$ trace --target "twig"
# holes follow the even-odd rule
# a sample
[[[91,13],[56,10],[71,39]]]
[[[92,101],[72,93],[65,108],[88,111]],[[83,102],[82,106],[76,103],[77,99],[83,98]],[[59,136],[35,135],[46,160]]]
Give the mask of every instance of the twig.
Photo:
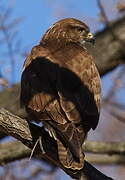
[[[15,45],[17,47],[14,47],[14,42],[15,38],[16,40],[17,31],[14,31],[15,26],[16,26],[23,20],[20,18],[14,19],[11,21],[10,19],[12,11],[12,6],[9,5],[9,6],[5,8],[6,7],[2,7],[0,11],[0,32],[2,32],[1,35],[2,33],[2,38],[0,40],[2,43],[6,43],[7,49],[7,53],[9,57],[10,61],[11,69],[11,84],[13,84],[15,80],[15,55],[14,48],[15,48],[16,51],[18,46],[19,48],[19,44],[18,42],[17,40],[16,43],[18,43],[18,44]],[[17,54],[17,51],[16,52]]]
[[[103,19],[104,24],[107,26],[108,26],[109,22],[108,18],[106,14],[103,6],[101,2],[101,0],[97,0],[97,3],[100,10],[100,14]]]

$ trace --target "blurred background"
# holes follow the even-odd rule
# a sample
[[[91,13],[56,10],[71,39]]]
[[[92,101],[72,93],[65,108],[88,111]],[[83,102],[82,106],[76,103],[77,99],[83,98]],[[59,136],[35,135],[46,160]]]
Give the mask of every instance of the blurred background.
[[[87,140],[92,141],[90,140],[105,142],[125,142],[125,64],[124,66],[125,59],[125,0],[107,0],[109,1],[101,0],[57,0],[38,0],[36,1],[32,0],[28,1],[22,0],[21,1],[15,0],[4,1],[6,0],[0,0],[0,107],[3,107],[20,116],[22,116],[23,113],[19,106],[19,85],[23,63],[25,58],[28,54],[34,45],[38,44],[43,34],[45,33],[49,26],[60,19],[70,17],[79,19],[85,22],[95,34],[97,38],[97,45],[94,47],[90,47],[90,51],[95,57],[98,68],[102,78],[102,108],[99,125],[96,130],[89,133]],[[9,163],[0,167],[0,180],[26,180],[33,179],[52,180],[59,179],[57,180],[72,179],[66,175],[63,171],[54,166],[42,161],[34,159],[30,161],[24,158],[24,159]],[[125,158],[124,156],[114,159],[116,157],[99,155],[94,158],[86,153],[90,162],[101,171],[115,179],[121,180],[125,180]],[[1,133],[0,138],[1,143],[7,143],[15,140],[12,138],[2,134]]]

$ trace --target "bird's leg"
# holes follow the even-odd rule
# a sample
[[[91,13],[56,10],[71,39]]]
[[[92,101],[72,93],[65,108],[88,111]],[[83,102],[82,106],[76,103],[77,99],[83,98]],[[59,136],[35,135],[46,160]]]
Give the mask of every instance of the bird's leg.
[[[52,126],[48,123],[45,124],[44,122],[44,125],[46,128],[50,136],[51,137],[55,139],[56,140],[57,140],[56,131],[51,127]]]
[[[40,147],[41,150],[44,155],[45,153],[42,143],[42,137],[40,135],[39,137],[35,143],[35,144],[32,150],[29,158],[30,161],[32,157],[38,143],[39,143]]]
[[[50,128],[48,131],[50,136],[56,140],[57,140],[56,133],[54,129]]]
[[[40,148],[43,154],[45,154],[45,153],[42,142],[42,136],[39,137],[39,142]]]
[[[34,146],[32,150],[30,155],[29,159],[30,161],[32,157],[36,147],[39,141],[39,137],[37,140],[38,141],[36,141]]]

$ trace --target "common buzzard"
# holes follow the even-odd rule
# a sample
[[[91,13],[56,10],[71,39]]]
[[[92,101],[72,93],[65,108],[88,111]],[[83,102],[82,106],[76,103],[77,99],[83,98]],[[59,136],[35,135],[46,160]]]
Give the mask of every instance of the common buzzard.
[[[57,142],[58,153],[59,159],[63,166],[75,170],[81,170],[84,164],[84,153],[82,149],[82,145],[88,132],[91,128],[94,130],[98,124],[100,107],[100,78],[92,56],[87,51],[85,47],[85,42],[94,42],[94,38],[86,24],[74,18],[66,18],[68,19],[63,19],[52,25],[44,35],[38,45],[33,48],[24,63],[24,68],[21,81],[21,104],[24,105],[29,116],[33,120],[37,122],[42,122],[44,126],[48,131],[48,132]]]

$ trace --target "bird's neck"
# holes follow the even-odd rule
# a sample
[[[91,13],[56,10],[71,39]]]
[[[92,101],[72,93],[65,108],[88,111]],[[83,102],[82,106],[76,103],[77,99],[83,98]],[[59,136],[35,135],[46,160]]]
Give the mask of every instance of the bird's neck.
[[[44,47],[47,51],[48,52],[46,57],[50,59],[53,59],[54,61],[54,62],[58,63],[59,60],[61,62],[59,63],[67,62],[71,60],[71,59],[76,57],[79,53],[83,53],[83,51],[86,52],[86,51],[87,50],[82,47],[74,43],[75,44],[71,43],[73,44],[68,44],[65,46],[59,46],[61,47],[53,46],[54,47],[47,46],[45,47],[44,45]],[[43,48],[43,45],[42,46]]]
[[[71,54],[71,53],[73,54],[80,51],[86,51],[86,48],[85,47],[80,45],[81,44],[73,43],[64,43],[66,44],[62,43],[56,43],[56,41],[54,45],[53,43],[51,44],[52,43],[46,44],[45,44],[41,42],[40,45],[46,49],[48,49],[50,53],[51,52],[53,54],[57,53],[58,52],[62,53],[63,55],[64,53],[64,57],[66,53]]]

